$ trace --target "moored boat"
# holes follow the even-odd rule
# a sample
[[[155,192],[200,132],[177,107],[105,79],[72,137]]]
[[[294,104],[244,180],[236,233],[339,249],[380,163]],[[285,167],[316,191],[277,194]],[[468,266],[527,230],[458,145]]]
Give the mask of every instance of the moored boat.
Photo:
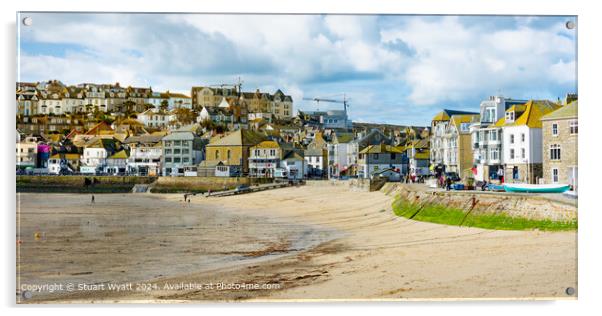
[[[567,184],[533,184],[511,183],[505,183],[504,186],[505,191],[510,192],[533,193],[562,193],[568,191],[571,187]]]

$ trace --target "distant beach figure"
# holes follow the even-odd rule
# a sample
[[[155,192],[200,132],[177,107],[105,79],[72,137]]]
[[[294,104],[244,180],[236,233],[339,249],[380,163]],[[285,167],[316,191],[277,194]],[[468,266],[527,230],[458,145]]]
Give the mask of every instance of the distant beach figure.
[[[91,204],[94,204],[95,202],[95,197],[93,194],[91,197]]]

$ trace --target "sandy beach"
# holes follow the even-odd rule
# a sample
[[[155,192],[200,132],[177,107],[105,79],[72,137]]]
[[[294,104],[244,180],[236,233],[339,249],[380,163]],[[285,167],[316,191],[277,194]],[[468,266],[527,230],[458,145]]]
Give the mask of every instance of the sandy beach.
[[[27,302],[186,302],[236,300],[346,300],[446,299],[577,298],[564,292],[569,287],[577,288],[577,232],[501,231],[423,223],[395,216],[391,210],[392,197],[380,192],[355,191],[343,186],[325,184],[292,187],[236,196],[208,198],[196,195],[188,206],[181,195],[137,194],[97,195],[95,205],[91,206],[88,195],[67,194],[21,194],[20,225],[20,261],[17,266],[18,283],[64,282],[97,284],[134,282],[134,288],[122,291],[102,289],[34,294]]]

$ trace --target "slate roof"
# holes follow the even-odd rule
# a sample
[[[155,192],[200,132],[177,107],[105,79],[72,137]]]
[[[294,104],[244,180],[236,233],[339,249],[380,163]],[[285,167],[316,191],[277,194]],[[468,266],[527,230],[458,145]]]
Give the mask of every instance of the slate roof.
[[[577,118],[578,116],[578,101],[574,101],[556,110],[545,115],[541,118],[542,121],[547,120],[565,119],[572,118]]]
[[[386,153],[403,153],[403,151],[393,146],[384,144],[379,144],[381,145],[370,145],[365,148],[359,153],[364,154],[372,154],[377,153],[375,154]]]
[[[219,138],[212,138],[208,146],[253,146],[267,139],[265,135],[249,130],[243,129],[239,129],[223,137]]]

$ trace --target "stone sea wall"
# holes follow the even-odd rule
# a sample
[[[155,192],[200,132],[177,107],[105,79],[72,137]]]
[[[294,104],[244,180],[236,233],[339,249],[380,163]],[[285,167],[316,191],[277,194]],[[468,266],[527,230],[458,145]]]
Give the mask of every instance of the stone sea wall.
[[[537,220],[568,221],[573,221],[577,219],[577,201],[567,199],[550,197],[543,195],[500,193],[486,193],[475,191],[434,191],[398,183],[387,183],[381,188],[381,192],[391,196],[398,196],[414,203],[427,203],[438,204],[468,211],[472,209],[471,214],[501,214],[509,216]]]

